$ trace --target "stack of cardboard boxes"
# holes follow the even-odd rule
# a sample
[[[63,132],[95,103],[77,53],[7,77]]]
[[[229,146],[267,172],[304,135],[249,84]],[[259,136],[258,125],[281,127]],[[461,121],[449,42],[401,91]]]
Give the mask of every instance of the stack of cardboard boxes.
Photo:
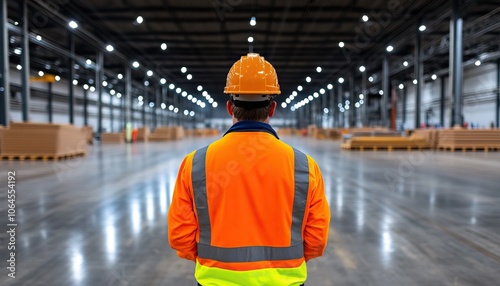
[[[35,159],[40,157],[50,159],[56,159],[63,158],[67,156],[84,155],[87,153],[87,146],[85,134],[81,129],[71,125],[36,123],[17,123],[15,122],[10,124],[10,128],[3,130],[2,142],[0,147],[2,156],[29,158]]]

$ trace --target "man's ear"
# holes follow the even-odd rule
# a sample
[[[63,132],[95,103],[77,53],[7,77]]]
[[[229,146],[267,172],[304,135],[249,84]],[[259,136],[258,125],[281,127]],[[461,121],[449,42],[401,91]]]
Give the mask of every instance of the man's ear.
[[[226,104],[227,111],[230,116],[233,117],[234,114],[232,108],[232,104],[230,100],[228,100]]]
[[[277,104],[275,101],[272,101],[271,104],[271,106],[269,114],[269,118],[272,118],[274,115],[276,110]]]

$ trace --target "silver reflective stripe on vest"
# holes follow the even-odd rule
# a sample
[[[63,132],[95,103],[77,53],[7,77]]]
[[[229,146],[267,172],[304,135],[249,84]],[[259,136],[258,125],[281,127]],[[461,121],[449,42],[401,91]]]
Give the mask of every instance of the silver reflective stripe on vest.
[[[295,184],[294,201],[292,217],[291,236],[291,245],[302,244],[302,225],[305,212],[308,193],[309,183],[309,173],[308,160],[306,155],[293,147],[294,153],[294,176]]]
[[[223,262],[248,262],[263,261],[282,260],[299,259],[303,257],[303,243],[289,247],[272,247],[260,246],[242,247],[228,248],[218,247],[202,244],[198,244],[198,253],[199,257]]]
[[[206,189],[206,170],[205,166],[206,158],[206,154],[208,147],[207,146],[196,151],[193,158],[191,175],[194,194],[195,203],[198,216],[198,220],[200,229],[200,243],[211,244],[211,228],[210,221],[207,198]]]
[[[211,246],[211,229],[207,198],[206,181],[206,156],[208,146],[201,149],[197,150],[194,156],[192,166],[192,182],[198,219],[200,230],[200,240],[198,244],[198,256],[202,258],[214,260],[222,262],[248,262],[299,259],[303,257],[302,225],[305,213],[309,183],[309,169],[307,156],[294,148],[294,199],[292,214],[291,235],[291,242],[289,247],[277,247],[257,246],[228,248]]]

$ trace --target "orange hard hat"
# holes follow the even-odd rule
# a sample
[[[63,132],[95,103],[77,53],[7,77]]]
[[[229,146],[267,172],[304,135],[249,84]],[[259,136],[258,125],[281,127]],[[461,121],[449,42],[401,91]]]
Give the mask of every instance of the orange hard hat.
[[[241,59],[234,63],[227,76],[226,86],[223,92],[227,94],[244,95],[276,95],[281,93],[276,72],[273,66],[261,56],[257,53],[248,53],[246,56],[242,56]]]

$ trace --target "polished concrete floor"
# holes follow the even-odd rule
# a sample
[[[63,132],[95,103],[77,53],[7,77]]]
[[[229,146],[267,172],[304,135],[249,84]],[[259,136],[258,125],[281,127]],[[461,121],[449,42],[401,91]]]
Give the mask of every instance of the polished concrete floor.
[[[308,263],[309,275],[306,285],[331,285],[431,286],[500,285],[500,153],[384,152],[357,152],[341,151],[337,142],[289,137],[283,139],[314,157],[322,170],[332,214],[329,244],[325,256]],[[7,278],[7,238],[5,230],[1,232],[0,285],[61,286],[80,285],[103,286],[134,285],[195,285],[193,274],[194,264],[177,258],[168,245],[166,231],[166,216],[179,163],[185,154],[210,142],[215,138],[187,139],[182,142],[94,146],[87,158],[58,162],[0,162],[2,176],[0,212],[4,227],[6,223],[6,171],[16,171],[17,189],[17,260],[16,279]]]

